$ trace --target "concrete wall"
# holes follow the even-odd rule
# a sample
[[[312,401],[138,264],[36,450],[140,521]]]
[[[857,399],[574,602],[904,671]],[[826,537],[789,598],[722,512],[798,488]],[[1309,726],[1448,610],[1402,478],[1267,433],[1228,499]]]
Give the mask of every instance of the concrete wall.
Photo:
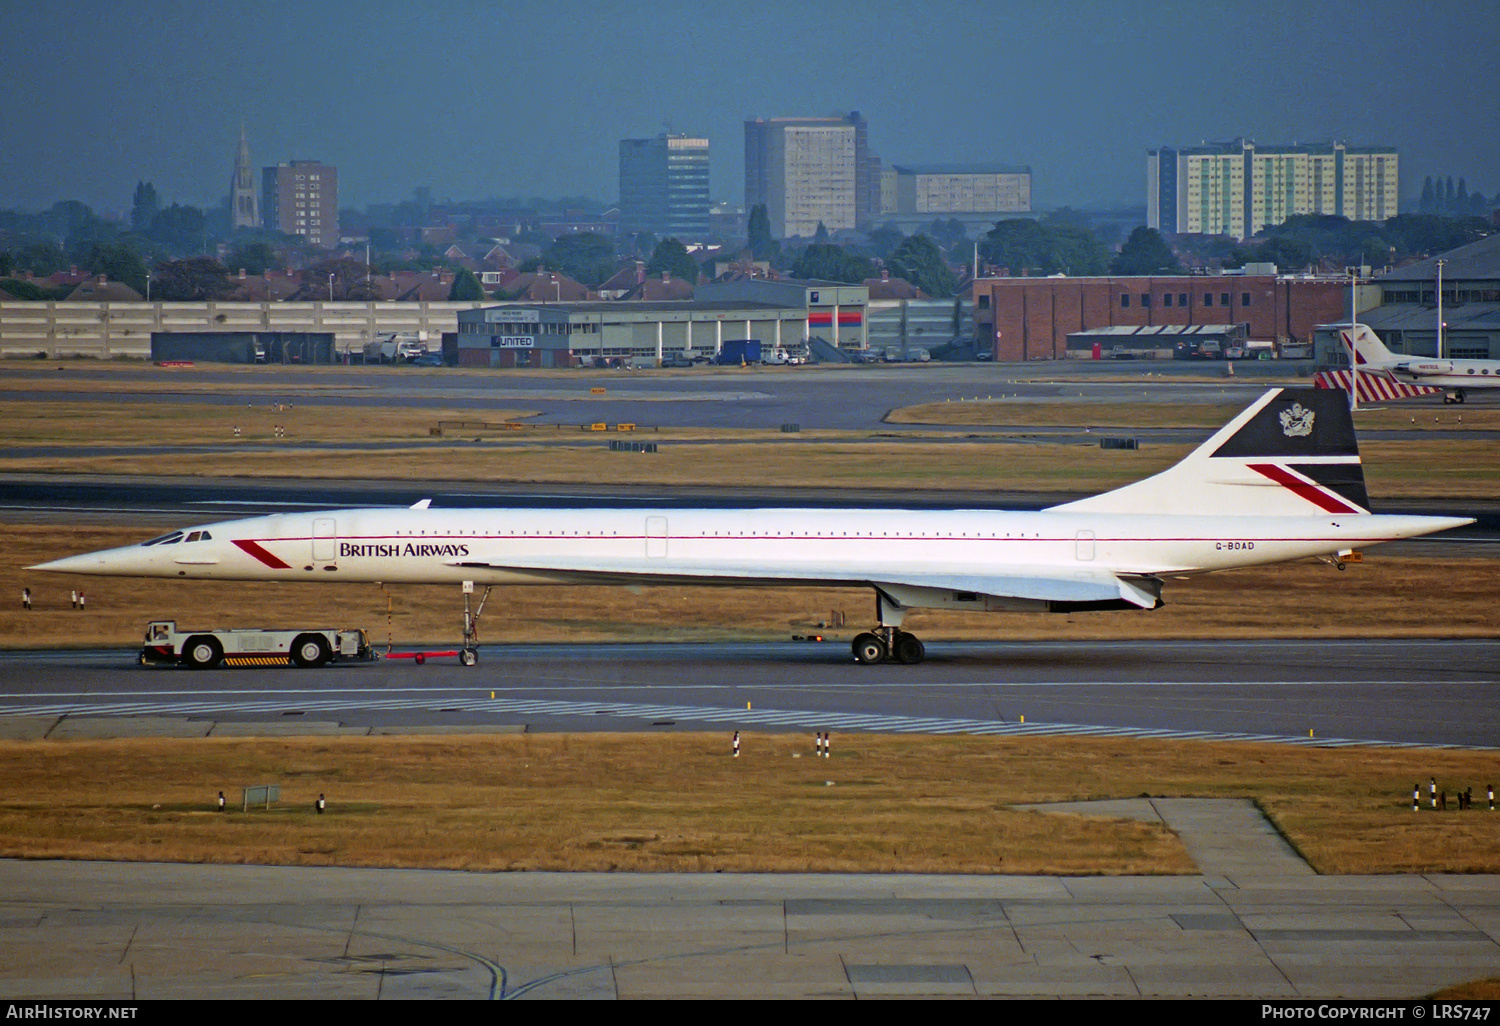
[[[457,331],[457,311],[493,304],[476,302],[389,303],[385,302],[154,303],[0,302],[0,356],[29,356],[42,352],[53,358],[80,355],[106,359],[121,356],[149,359],[152,332],[214,332],[233,331],[332,332],[336,353],[359,352],[366,342],[386,333],[426,331],[430,345],[435,349],[443,333]]]

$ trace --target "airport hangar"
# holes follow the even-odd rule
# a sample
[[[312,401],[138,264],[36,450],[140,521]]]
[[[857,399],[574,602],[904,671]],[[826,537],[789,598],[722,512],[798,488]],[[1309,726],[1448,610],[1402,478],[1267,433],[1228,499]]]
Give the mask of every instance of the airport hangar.
[[[1224,332],[1238,327],[1238,337],[1273,343],[1278,350],[1288,344],[1311,344],[1317,326],[1348,319],[1349,281],[1345,276],[1247,274],[1086,277],[1023,277],[983,278],[974,283],[974,315],[978,348],[991,350],[998,361],[1028,361],[1088,357],[1089,349],[1068,351],[1068,335],[1116,327],[1212,327]]]
[[[803,346],[810,337],[819,337],[840,350],[860,350],[867,347],[866,316],[869,288],[834,282],[746,280],[699,285],[694,300],[643,302],[510,303],[457,312],[458,332],[443,337],[445,363],[467,367],[564,367],[590,365],[597,360],[656,363],[673,356],[700,357],[717,355],[728,341],[758,340],[765,350]]]

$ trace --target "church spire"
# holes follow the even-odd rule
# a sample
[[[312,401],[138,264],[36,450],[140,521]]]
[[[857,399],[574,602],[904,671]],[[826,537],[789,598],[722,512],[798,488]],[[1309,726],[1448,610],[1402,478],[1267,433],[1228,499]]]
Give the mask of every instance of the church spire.
[[[247,133],[242,121],[238,149],[230,192],[232,227],[260,227],[259,197],[250,160]]]

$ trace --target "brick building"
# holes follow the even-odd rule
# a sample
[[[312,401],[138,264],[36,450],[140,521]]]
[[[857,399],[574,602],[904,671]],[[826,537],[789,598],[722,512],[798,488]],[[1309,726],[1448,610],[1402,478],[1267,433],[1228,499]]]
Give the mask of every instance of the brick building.
[[[992,347],[998,361],[1065,359],[1069,333],[1115,326],[1190,325],[1244,325],[1245,338],[1282,344],[1310,342],[1317,324],[1347,319],[1348,279],[1254,275],[1213,276],[997,278],[981,279],[974,283],[974,315],[978,348]]]

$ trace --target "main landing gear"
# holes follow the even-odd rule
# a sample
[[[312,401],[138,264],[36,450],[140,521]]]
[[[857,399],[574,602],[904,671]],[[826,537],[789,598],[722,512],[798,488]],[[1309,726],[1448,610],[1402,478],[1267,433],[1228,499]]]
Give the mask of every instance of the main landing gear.
[[[900,629],[905,610],[897,601],[877,587],[877,619],[880,625],[872,631],[859,633],[852,642],[853,657],[859,662],[868,665],[892,661],[912,665],[922,662],[925,656],[925,646],[916,636]]]
[[[921,663],[925,655],[925,646],[916,636],[892,626],[880,626],[873,632],[865,632],[856,636],[852,644],[853,657],[862,664],[875,664],[893,660],[905,664]]]
[[[1446,392],[1443,399],[1444,405],[1453,404],[1463,404],[1465,401],[1465,391],[1462,389],[1454,389]]]

